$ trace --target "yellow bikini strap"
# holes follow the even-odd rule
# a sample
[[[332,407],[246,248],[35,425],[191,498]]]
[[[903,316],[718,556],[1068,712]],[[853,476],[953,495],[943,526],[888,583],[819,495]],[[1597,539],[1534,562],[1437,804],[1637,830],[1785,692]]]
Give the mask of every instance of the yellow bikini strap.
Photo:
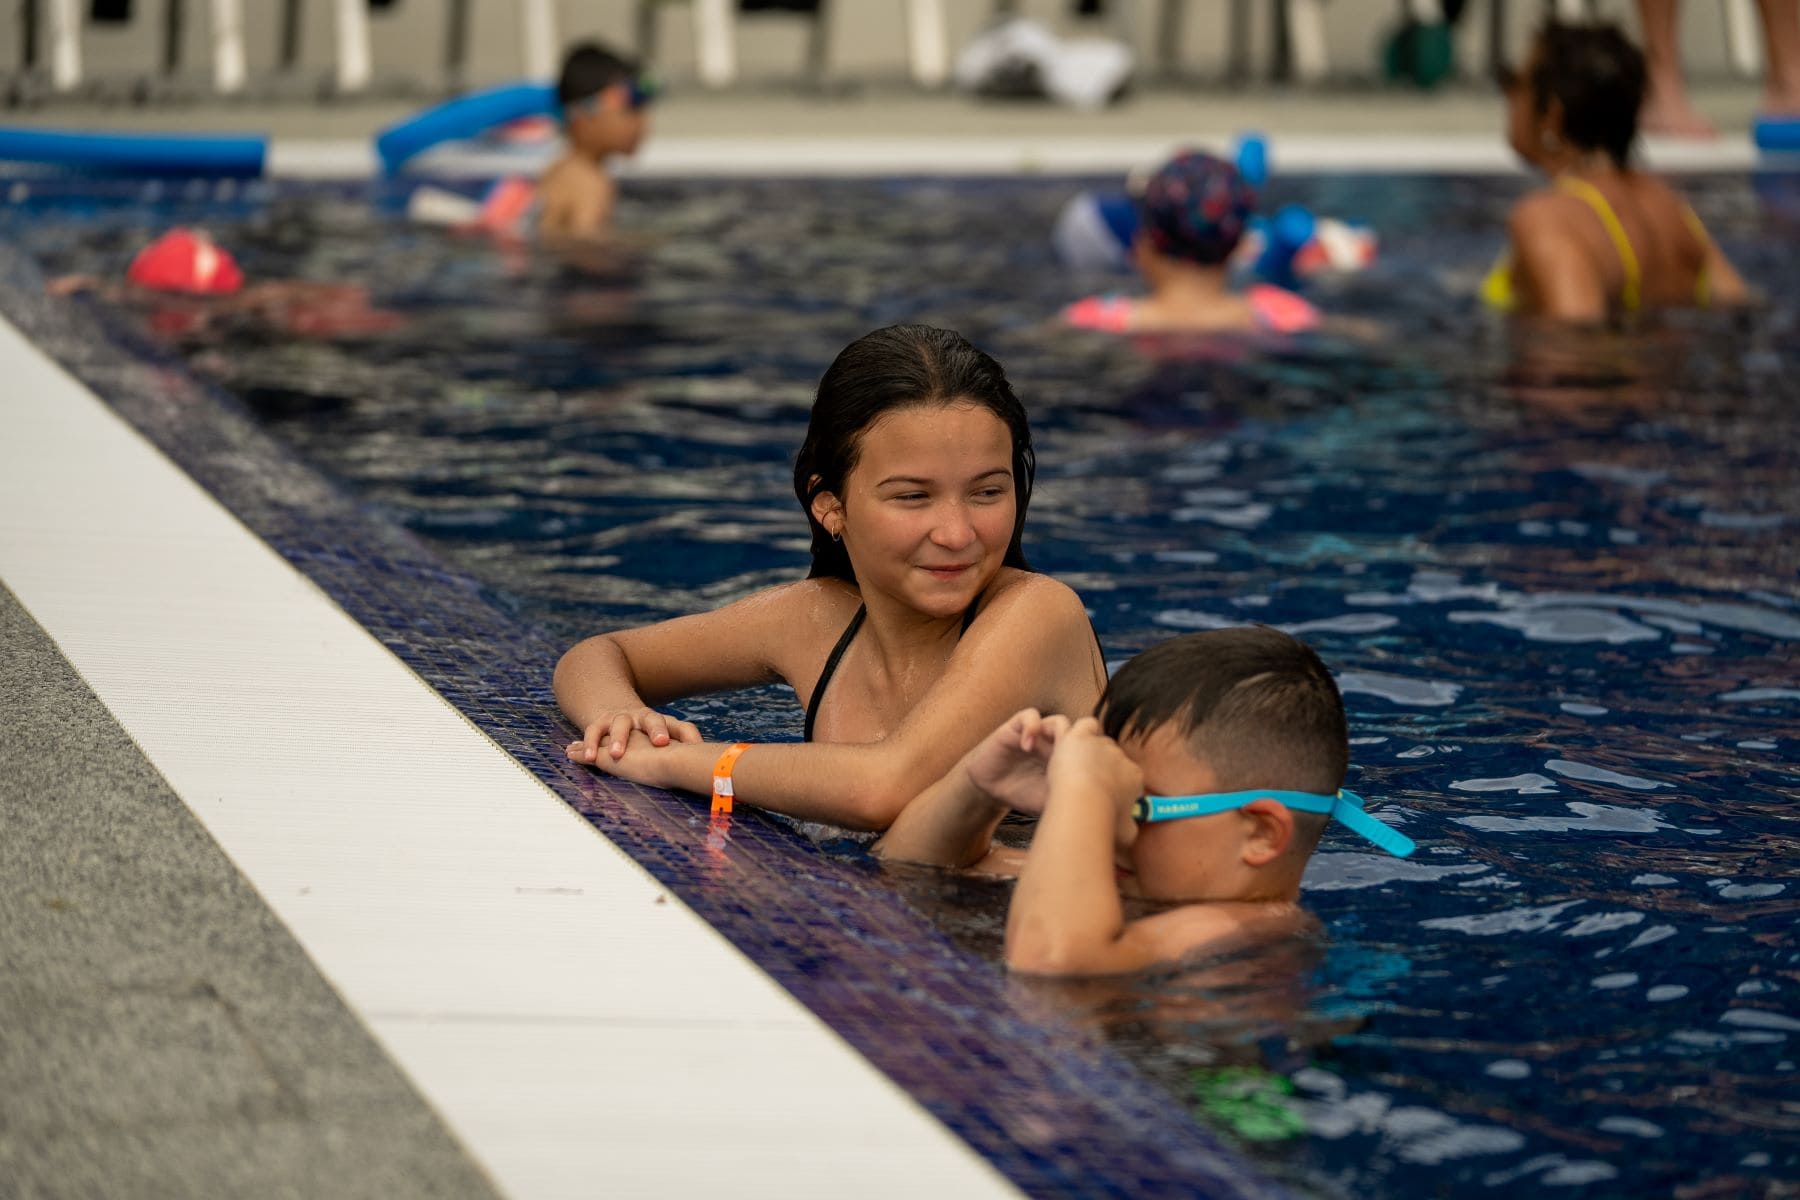
[[[1584,201],[1596,214],[1614,244],[1621,261],[1624,279],[1621,294],[1621,302],[1626,311],[1637,311],[1641,302],[1641,270],[1637,257],[1623,226],[1602,192],[1590,182],[1566,175],[1558,178],[1556,185],[1559,189]]]
[[[1683,203],[1681,207],[1684,219],[1702,247],[1702,258],[1696,280],[1696,303],[1701,307],[1707,307],[1710,302],[1710,282],[1709,269],[1712,241],[1700,218],[1690,205]]]

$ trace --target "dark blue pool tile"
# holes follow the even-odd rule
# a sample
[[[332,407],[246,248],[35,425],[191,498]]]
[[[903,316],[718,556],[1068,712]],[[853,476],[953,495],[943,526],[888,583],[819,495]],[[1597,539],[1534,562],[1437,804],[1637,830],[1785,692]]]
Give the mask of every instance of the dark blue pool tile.
[[[696,801],[616,781],[570,763],[559,752],[571,731],[556,712],[547,682],[559,648],[502,611],[475,582],[445,567],[426,546],[362,508],[267,436],[235,401],[197,384],[176,363],[110,329],[84,308],[44,301],[38,272],[14,250],[0,246],[0,311],[92,389],[481,729],[1027,1193],[1103,1197],[1275,1196],[1283,1193],[1088,1032],[1026,1002],[996,964],[959,949],[868,866],[833,858],[780,823],[749,810],[734,815],[721,839]]]

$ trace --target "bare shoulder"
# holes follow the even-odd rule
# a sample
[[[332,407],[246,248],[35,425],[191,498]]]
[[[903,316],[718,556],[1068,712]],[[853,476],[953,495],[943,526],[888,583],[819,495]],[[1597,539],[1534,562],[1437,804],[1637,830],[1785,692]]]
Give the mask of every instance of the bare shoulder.
[[[1087,624],[1088,618],[1085,606],[1076,592],[1066,584],[1048,575],[1009,567],[1002,570],[977,616],[977,624],[986,616],[1003,616],[1010,622],[1025,618],[1056,623],[1058,627],[1072,623]]]
[[[540,181],[540,188],[573,194],[584,194],[611,187],[611,180],[599,165],[590,160],[577,155],[569,154],[559,159],[545,172]]]
[[[862,605],[858,591],[845,581],[833,579],[808,579],[764,589],[734,603],[731,607],[742,619],[746,633],[757,638],[781,675],[790,681],[817,668],[817,661],[824,653],[818,647],[834,643]]]
[[[766,606],[772,615],[785,622],[807,626],[816,625],[835,628],[850,620],[861,605],[860,595],[856,588],[845,581],[831,578],[809,578],[792,583],[775,586],[754,594],[741,603],[754,603]]]
[[[1569,221],[1577,217],[1584,208],[1583,202],[1574,196],[1552,189],[1540,189],[1520,198],[1514,205],[1508,217],[1508,229],[1516,242],[1522,237],[1539,236],[1566,228]]]
[[[778,654],[783,646],[806,645],[828,628],[834,632],[853,615],[858,603],[854,589],[838,580],[808,580],[761,589],[713,610],[702,611],[649,626],[619,631],[612,636],[640,640],[647,633],[666,629],[679,638],[692,638],[699,630],[728,629],[735,638],[754,642],[759,648]]]
[[[1654,205],[1678,208],[1686,207],[1686,199],[1676,188],[1658,176],[1643,172],[1634,172],[1630,177],[1632,191],[1642,200]]]
[[[1266,901],[1260,902],[1198,903],[1184,905],[1128,924],[1124,936],[1147,961],[1171,961],[1202,952],[1223,952],[1252,943],[1272,941],[1302,934],[1314,926],[1313,919],[1296,903]]]

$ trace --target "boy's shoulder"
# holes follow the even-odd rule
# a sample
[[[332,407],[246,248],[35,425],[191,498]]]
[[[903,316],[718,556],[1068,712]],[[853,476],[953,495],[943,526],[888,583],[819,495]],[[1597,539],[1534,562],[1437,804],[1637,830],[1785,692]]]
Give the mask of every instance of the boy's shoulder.
[[[611,181],[601,161],[572,151],[561,156],[546,170],[540,181],[541,187],[578,187],[599,185],[604,186]]]
[[[1146,963],[1175,961],[1204,951],[1209,954],[1226,953],[1249,945],[1289,938],[1315,927],[1317,921],[1296,902],[1269,900],[1261,901],[1204,902],[1184,904],[1128,923],[1123,940],[1137,943]]]
[[[1143,917],[1127,920],[1117,939],[1105,946],[1076,951],[1049,941],[1025,950],[1008,940],[1007,963],[1010,969],[1026,974],[1103,976],[1130,974],[1196,957],[1224,955],[1252,946],[1280,941],[1317,930],[1317,921],[1295,902],[1280,901],[1189,902]]]

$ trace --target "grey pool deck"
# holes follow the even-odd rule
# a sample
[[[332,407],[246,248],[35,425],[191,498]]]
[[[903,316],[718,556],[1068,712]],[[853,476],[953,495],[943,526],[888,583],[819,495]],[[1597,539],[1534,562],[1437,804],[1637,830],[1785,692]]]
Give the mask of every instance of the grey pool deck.
[[[0,1128],[0,1180],[8,1197],[117,1196],[493,1197],[495,1191],[258,895],[9,590],[0,590],[0,961],[7,965],[0,987],[0,1075],[6,1091]]]
[[[1275,169],[1390,169],[1508,171],[1519,169],[1502,136],[1501,100],[1491,86],[1462,84],[1427,93],[1403,88],[1345,85],[1303,91],[1270,87],[1151,87],[1106,110],[1080,113],[1041,102],[989,102],[889,85],[820,94],[781,85],[716,92],[680,89],[656,105],[651,134],[637,162],[625,168],[649,173],[1077,171],[1127,169],[1183,143],[1224,144],[1241,131],[1256,130],[1273,139]],[[265,133],[273,139],[272,169],[285,174],[361,175],[374,168],[371,139],[378,129],[423,107],[426,100],[361,99],[321,104],[221,103],[210,101],[149,106],[68,101],[0,113],[0,123],[122,130],[233,130]],[[1694,85],[1695,105],[1719,126],[1720,138],[1704,141],[1649,141],[1651,164],[1673,168],[1744,168],[1756,160],[1748,137],[1760,94],[1753,82],[1722,81]]]

